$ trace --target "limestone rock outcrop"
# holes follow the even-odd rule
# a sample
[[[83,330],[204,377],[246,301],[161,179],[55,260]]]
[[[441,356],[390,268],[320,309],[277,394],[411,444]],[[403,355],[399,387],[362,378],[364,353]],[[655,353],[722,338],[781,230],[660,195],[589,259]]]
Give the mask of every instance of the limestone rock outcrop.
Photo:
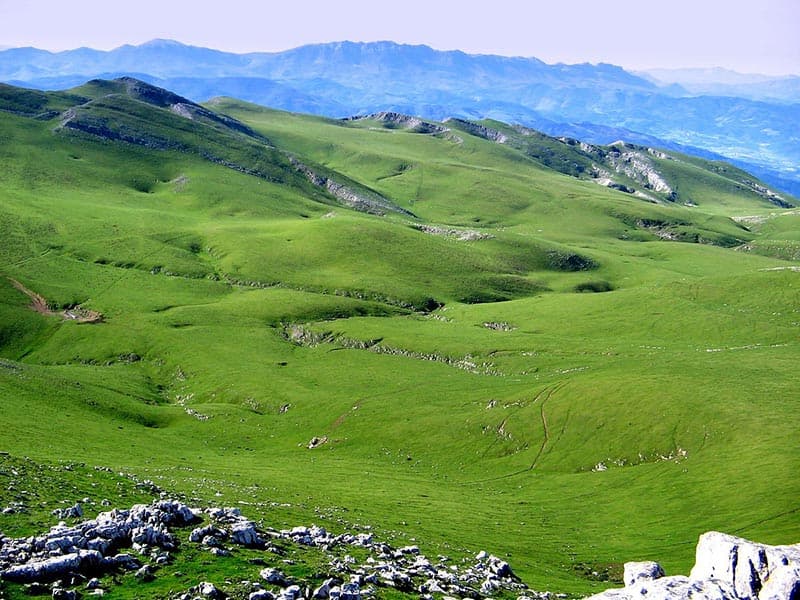
[[[153,551],[160,552],[174,550],[176,546],[175,537],[169,532],[168,526],[183,526],[193,523],[197,518],[190,508],[176,501],[163,500],[149,505],[135,505],[129,509],[103,512],[93,519],[71,526],[61,522],[44,535],[17,539],[5,539],[0,549],[0,578],[19,583],[53,581],[74,573],[96,573],[117,570],[135,570],[141,566],[138,560],[129,554],[118,553],[121,548],[132,548],[142,556]]]
[[[639,600],[644,597],[664,600],[800,600],[800,544],[785,546],[769,546],[718,532],[708,532],[701,536],[697,545],[695,565],[689,576],[665,576],[659,564],[654,562],[626,563],[624,581],[626,588],[612,589],[590,597],[590,600]]]
[[[158,577],[160,567],[169,564],[181,549],[180,540],[204,548],[213,556],[228,556],[239,547],[263,551],[265,556],[273,557],[282,553],[274,544],[314,547],[329,559],[326,570],[320,574],[321,583],[311,588],[309,581],[296,581],[260,558],[254,563],[266,566],[250,584],[247,597],[253,600],[298,600],[312,596],[318,600],[358,600],[375,595],[378,588],[390,588],[423,595],[438,593],[461,598],[477,598],[517,592],[532,600],[547,600],[551,595],[532,591],[515,575],[507,561],[483,551],[477,554],[474,560],[455,564],[442,555],[436,562],[425,556],[417,545],[395,547],[376,539],[368,526],[362,526],[362,531],[334,534],[316,525],[280,530],[261,526],[243,516],[238,508],[192,509],[176,500],[161,500],[148,505],[137,505],[125,510],[116,509],[98,514],[96,518],[69,525],[63,521],[41,536],[13,539],[0,536],[0,580],[53,592],[53,597],[69,597],[80,592],[59,587],[66,581],[72,588],[108,573],[129,572],[143,584]],[[224,599],[230,591],[208,582],[203,582],[174,597],[184,600],[199,598]],[[92,580],[91,592],[105,593],[99,578]]]

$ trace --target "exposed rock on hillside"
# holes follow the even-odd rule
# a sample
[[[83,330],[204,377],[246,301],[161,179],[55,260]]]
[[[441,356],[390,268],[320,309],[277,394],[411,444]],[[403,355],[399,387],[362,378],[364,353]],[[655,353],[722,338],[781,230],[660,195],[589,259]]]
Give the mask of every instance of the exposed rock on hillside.
[[[228,556],[239,547],[266,551],[265,557],[276,555],[275,542],[318,548],[329,560],[325,572],[313,576],[323,582],[314,588],[313,598],[358,600],[375,594],[377,588],[392,588],[423,595],[436,593],[465,598],[479,598],[505,592],[520,593],[529,598],[550,598],[549,594],[539,594],[530,590],[516,576],[507,562],[484,551],[479,552],[474,558],[455,565],[442,555],[435,561],[428,559],[417,546],[393,547],[376,539],[371,532],[333,534],[318,526],[302,526],[281,530],[259,527],[234,508],[191,509],[178,501],[163,500],[149,505],[136,505],[128,510],[113,510],[73,526],[61,523],[44,535],[17,539],[0,538],[0,578],[8,582],[38,585],[61,580],[52,587],[54,598],[57,589],[76,597],[77,592],[61,588],[65,580],[74,586],[94,576],[117,571],[136,571],[136,577],[145,582],[157,578],[159,566],[170,563],[172,554],[179,552],[179,538],[206,549],[212,556]],[[274,567],[265,567],[247,584],[246,597],[294,600],[310,596],[302,591],[309,581],[296,581]],[[201,582],[179,597],[228,598],[227,590],[209,582]],[[187,537],[178,530],[200,521],[205,516],[211,523],[194,528]],[[87,587],[102,590],[102,581],[92,578]],[[131,547],[137,555],[118,552]],[[250,563],[264,565],[266,561],[259,559]]]
[[[70,307],[61,311],[53,310],[45,298],[29,289],[15,279],[9,279],[13,286],[31,299],[30,308],[36,312],[48,316],[59,316],[64,320],[73,321],[77,323],[97,323],[102,322],[104,318],[102,314],[96,311],[86,309],[78,305]]]
[[[696,205],[692,198],[680,194],[676,177],[663,167],[663,161],[682,162],[682,159],[652,147],[618,141],[606,146],[588,143],[569,137],[553,137],[539,131],[519,125],[510,125],[507,130],[501,124],[499,129],[492,129],[481,124],[462,119],[452,118],[445,121],[455,128],[475,136],[516,148],[544,166],[579,179],[584,179],[653,202],[681,202],[690,206]],[[770,203],[786,208],[792,206],[782,197],[744,172],[725,163],[712,163],[704,167],[726,179],[718,184],[752,192]]]
[[[155,86],[134,78],[125,76],[113,81],[123,85],[126,93],[132,98],[163,108],[168,108],[173,105],[180,104],[194,104],[192,101],[168,90]],[[94,80],[89,84],[96,83],[102,83],[102,80]]]
[[[169,526],[184,526],[197,520],[195,514],[186,506],[176,501],[161,501],[149,506],[137,505],[127,510],[115,510],[99,514],[96,518],[71,527],[61,522],[44,535],[18,539],[3,539],[0,548],[0,578],[13,582],[26,583],[57,580],[73,574],[90,574],[121,570],[131,570],[141,567],[139,560],[129,554],[120,553],[120,549],[131,548],[142,554],[150,554],[152,550],[164,552],[176,549],[176,539],[169,530]]]
[[[298,173],[344,205],[358,211],[379,215],[394,212],[415,218],[413,213],[400,207],[381,195],[338,176],[324,174],[275,148],[268,139],[240,121],[226,115],[215,112],[167,90],[127,77],[110,81],[95,80],[86,85],[93,88],[98,97],[63,111],[58,131],[69,131],[157,150],[170,150],[199,155],[204,159],[237,171],[271,181],[299,181]],[[448,130],[440,126],[394,113],[384,113],[382,119],[433,133]],[[168,112],[181,118],[167,118],[157,127],[151,126],[148,120],[137,113],[140,101]],[[210,144],[203,144],[198,141],[207,133],[213,133]],[[195,122],[188,130],[183,119]]]
[[[168,144],[168,140],[157,143],[143,143],[142,131],[139,135],[121,134],[117,128],[90,114],[85,110],[97,102],[103,103],[108,98],[116,94],[160,108],[169,110],[181,117],[214,125],[243,134],[264,143],[269,143],[266,138],[238,120],[212,111],[186,98],[167,90],[130,77],[122,77],[111,81],[93,80],[86,84],[112,92],[67,110],[62,117],[61,126],[84,131],[95,135],[161,149],[166,148],[177,148],[175,144]]]
[[[239,132],[262,141],[267,141],[264,137],[243,123],[231,117],[213,112],[194,102],[170,91],[130,77],[123,77],[114,81],[124,84],[128,96],[135,99],[163,108],[167,108],[179,115],[192,120],[206,120]]]
[[[649,192],[654,192],[674,201],[677,197],[673,189],[650,159],[673,160],[666,153],[650,148],[619,142],[607,147],[597,146],[566,137],[554,138],[537,131],[518,125],[512,127],[513,133],[507,134],[472,122],[459,119],[451,119],[455,126],[473,135],[518,148],[531,157],[548,167],[577,178],[591,177],[595,182],[629,194],[634,194],[652,201],[657,199],[628,185],[633,182]],[[622,175],[621,180],[615,175]]]
[[[614,168],[616,172],[623,174],[632,180],[641,183],[645,189],[650,190],[670,196],[674,195],[674,190],[655,167],[648,156],[656,156],[662,159],[670,159],[667,155],[649,148],[643,148],[619,142],[610,147],[607,157],[607,164]]]
[[[100,138],[105,140],[118,141],[157,150],[167,150],[188,151],[189,147],[175,140],[140,129],[136,129],[119,124],[111,124],[107,120],[89,113],[84,106],[69,109],[62,114],[60,124],[56,131],[66,129],[79,132]]]
[[[283,327],[282,335],[284,339],[300,346],[315,347],[321,344],[334,344],[344,348],[368,351],[379,354],[384,354],[440,363],[476,374],[496,376],[503,376],[501,372],[495,369],[494,365],[489,362],[477,363],[472,356],[454,357],[433,352],[428,354],[382,344],[382,339],[362,340],[351,338],[330,331],[324,332],[315,331],[298,324],[288,324]]]
[[[625,588],[611,589],[591,597],[591,600],[639,600],[643,598],[655,598],[663,600],[796,600],[800,595],[800,544],[788,546],[768,546],[718,532],[707,532],[700,537],[696,551],[696,561],[689,577],[681,576],[665,577],[660,565],[652,562],[626,563],[624,576]]]
[[[760,196],[764,199],[782,208],[790,208],[794,205],[785,201],[783,197],[772,190],[750,179],[743,179],[742,184],[746,187]]]
[[[503,144],[508,142],[508,136],[501,132],[495,129],[489,128],[483,125],[469,121],[457,118],[450,118],[444,121],[447,123],[452,123],[464,131],[473,135],[498,143]]]
[[[313,184],[324,189],[346,206],[358,211],[381,216],[389,212],[396,212],[407,216],[416,217],[413,213],[396,205],[386,198],[375,192],[357,189],[353,186],[347,185],[334,180],[326,175],[321,174],[294,158],[290,158],[291,164]]]
[[[441,134],[448,133],[450,130],[446,127],[415,117],[395,112],[384,111],[363,116],[351,117],[344,120],[372,120],[384,123],[388,126],[398,127],[412,130],[417,133],[424,134]]]
[[[411,224],[412,228],[427,234],[440,236],[454,238],[460,241],[473,241],[491,239],[495,237],[493,235],[475,230],[461,229],[431,225],[421,224]]]

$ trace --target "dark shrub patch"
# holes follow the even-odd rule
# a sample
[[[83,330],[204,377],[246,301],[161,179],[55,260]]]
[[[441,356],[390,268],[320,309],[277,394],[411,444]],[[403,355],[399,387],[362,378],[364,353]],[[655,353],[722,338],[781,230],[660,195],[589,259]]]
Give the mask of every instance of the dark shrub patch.
[[[589,257],[582,256],[578,254],[555,251],[549,251],[547,254],[547,268],[554,270],[572,272],[591,270],[597,268],[597,263]]]
[[[596,293],[609,292],[614,290],[614,286],[609,282],[601,280],[596,281],[591,281],[578,284],[573,288],[575,292],[584,293],[582,292]]]

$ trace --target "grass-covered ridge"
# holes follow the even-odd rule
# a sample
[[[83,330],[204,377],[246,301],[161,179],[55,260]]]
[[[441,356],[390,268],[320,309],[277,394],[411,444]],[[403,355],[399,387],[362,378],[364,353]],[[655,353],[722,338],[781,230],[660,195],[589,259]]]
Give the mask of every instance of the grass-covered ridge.
[[[94,82],[69,93],[48,94],[3,88],[0,123],[0,401],[1,449],[23,474],[16,489],[0,490],[0,508],[21,501],[29,511],[0,519],[5,534],[24,535],[49,522],[49,506],[112,492],[116,479],[88,477],[93,466],[110,467],[203,503],[246,504],[250,516],[280,526],[317,522],[336,530],[338,518],[416,541],[429,554],[469,555],[483,548],[507,559],[532,588],[583,594],[602,586],[594,576],[627,560],[658,558],[671,573],[688,570],[699,533],[714,528],[770,543],[793,543],[800,537],[796,387],[792,374],[798,359],[798,215],[720,177],[720,165],[683,157],[668,162],[689,201],[650,200],[550,169],[529,147],[494,141],[445,123],[450,132],[386,125],[385,120],[335,121],[273,111],[227,99],[183,110],[170,94],[131,93],[131,82]],[[380,216],[356,210],[297,168],[298,162],[349,189],[399,207]],[[76,306],[103,314],[101,323],[87,324],[35,313],[13,278],[60,310]],[[124,506],[149,496],[125,477],[117,498]],[[87,464],[86,471],[61,471],[63,461]],[[69,129],[69,117],[104,127]]]

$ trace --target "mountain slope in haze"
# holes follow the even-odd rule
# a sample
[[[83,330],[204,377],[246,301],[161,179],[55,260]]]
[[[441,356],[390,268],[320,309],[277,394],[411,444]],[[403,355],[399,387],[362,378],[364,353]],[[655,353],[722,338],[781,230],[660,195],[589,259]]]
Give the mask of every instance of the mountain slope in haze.
[[[637,74],[661,86],[678,86],[682,91],[697,95],[730,96],[760,101],[796,104],[800,95],[800,77],[793,75],[780,77],[754,74],[744,74],[721,68],[711,69],[651,69]]]
[[[689,148],[703,149],[760,169],[762,174],[791,193],[800,188],[798,130],[800,97],[784,95],[778,103],[740,97],[723,96],[695,97],[676,88],[665,89],[613,65],[548,65],[536,59],[477,55],[383,42],[365,44],[346,42],[306,46],[278,53],[231,54],[160,39],[140,46],[124,46],[108,52],[85,49],[53,53],[28,48],[0,51],[0,80],[38,86],[63,87],[81,78],[138,73],[155,84],[171,88],[199,102],[221,94],[289,110],[302,110],[335,117],[393,111],[440,120],[450,116],[472,119],[490,118],[535,128],[557,136],[565,135],[604,145],[620,139],[639,144],[636,135],[647,135]],[[584,134],[575,135],[576,124]]]
[[[0,473],[0,528],[7,537],[30,536],[57,524],[57,510],[84,499],[85,516],[168,494],[200,506],[235,506],[266,531],[314,523],[336,534],[356,531],[431,555],[472,562],[481,549],[504,559],[531,588],[582,596],[608,586],[629,559],[658,558],[669,572],[688,572],[698,534],[713,528],[776,544],[799,539],[796,365],[798,361],[798,211],[782,208],[740,181],[747,176],[732,167],[650,147],[593,146],[491,121],[434,121],[398,113],[343,120],[283,112],[224,97],[199,106],[179,94],[129,79],[94,81],[60,93],[0,87]],[[188,528],[165,566],[138,555],[150,568],[151,582],[126,572],[101,577],[109,597],[168,597],[208,580],[234,598],[238,581],[257,581],[264,567],[278,568],[300,586],[316,589],[331,568],[346,581],[349,561],[334,566],[313,548],[291,549],[272,539],[278,555],[234,547],[221,558],[188,539]],[[624,171],[627,159],[657,172],[678,195],[644,187],[647,170]],[[343,189],[396,207],[377,213],[336,194]],[[376,598],[416,598],[419,591],[377,582]],[[597,184],[593,164],[634,193]],[[28,597],[23,586],[0,580],[0,596]],[[89,313],[102,316],[87,324],[68,316]]]

